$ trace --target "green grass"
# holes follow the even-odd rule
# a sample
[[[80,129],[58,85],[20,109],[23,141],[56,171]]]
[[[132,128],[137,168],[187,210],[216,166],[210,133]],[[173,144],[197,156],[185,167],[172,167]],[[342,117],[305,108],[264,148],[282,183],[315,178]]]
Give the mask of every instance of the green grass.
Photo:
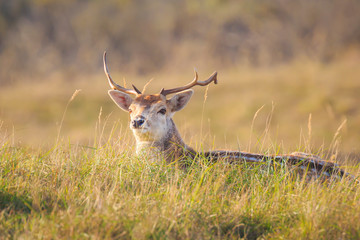
[[[134,140],[127,127],[128,117],[112,103],[106,93],[108,88],[105,77],[101,74],[87,78],[83,76],[66,83],[52,78],[29,85],[17,85],[0,88],[0,239],[217,239],[221,238],[270,239],[360,239],[360,184],[347,179],[336,179],[332,181],[306,181],[286,168],[280,166],[210,164],[201,158],[187,170],[179,169],[175,164],[169,165],[162,162],[153,163],[144,158],[134,157]],[[219,86],[210,85],[205,99],[205,88],[197,88],[193,98],[186,108],[175,116],[175,120],[186,141],[196,149],[238,149],[266,153],[285,153],[300,151],[333,157],[359,178],[359,162],[351,154],[359,154],[360,113],[358,109],[360,83],[357,59],[337,62],[326,65],[314,62],[294,62],[288,65],[271,68],[253,68],[219,69]],[[176,73],[160,73],[149,87],[149,93],[186,82],[193,77],[190,70],[188,75]],[[140,88],[148,78],[129,77]],[[75,89],[83,89],[75,98],[69,101]],[[122,79],[122,75],[113,73],[113,79]],[[203,70],[200,79],[207,77]]]
[[[306,182],[300,176],[289,174],[289,169],[258,166],[216,164],[212,165],[201,159],[186,170],[160,162],[154,163],[131,155],[132,149],[110,139],[106,144],[93,147],[73,145],[61,140],[58,144],[48,151],[13,146],[7,141],[2,142],[0,148],[0,228],[1,238],[60,239],[194,239],[240,238],[253,239],[260,238],[287,239],[358,239],[360,235],[360,190],[358,183],[344,179],[327,182],[315,181]]]

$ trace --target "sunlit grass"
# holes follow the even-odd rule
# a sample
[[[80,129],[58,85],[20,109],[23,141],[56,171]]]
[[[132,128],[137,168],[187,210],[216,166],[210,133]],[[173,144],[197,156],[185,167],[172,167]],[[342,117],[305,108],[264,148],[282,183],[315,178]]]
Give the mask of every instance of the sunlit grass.
[[[224,163],[209,164],[205,159],[198,159],[188,170],[182,170],[174,165],[169,165],[162,162],[150,162],[145,158],[138,158],[133,155],[131,148],[114,139],[109,139],[106,144],[89,147],[70,144],[66,141],[61,141],[49,151],[14,146],[5,141],[0,144],[0,235],[5,238],[54,238],[58,239],[91,238],[128,238],[139,239],[146,238],[195,239],[232,238],[244,237],[250,239],[261,237],[269,238],[304,239],[321,239],[358,238],[360,234],[360,195],[358,183],[345,179],[338,179],[331,182],[312,181],[308,182],[296,175],[290,174],[285,167],[275,168],[268,166],[228,165]]]
[[[150,162],[144,157],[134,157],[134,140],[128,129],[126,114],[117,108],[108,97],[105,78],[100,75],[66,84],[61,81],[38,82],[26,87],[18,86],[1,89],[0,102],[0,238],[87,239],[213,239],[217,238],[316,239],[360,239],[360,203],[359,184],[351,179],[336,179],[332,181],[307,181],[284,166],[210,163],[200,157],[186,170],[178,168],[176,164],[166,164],[162,161]],[[341,63],[337,65],[295,63],[271,69],[232,69],[219,73],[219,86],[210,85],[208,90],[197,88],[195,96],[185,109],[174,117],[186,141],[199,150],[226,148],[270,154],[278,154],[299,151],[318,154],[323,157],[343,157],[331,159],[342,163],[349,172],[359,178],[359,164],[346,154],[358,153],[360,118],[357,105],[359,85],[357,70],[353,64]],[[192,78],[190,70],[188,75],[175,74],[170,79],[168,74],[160,74],[148,87],[148,92],[156,92],[162,87],[176,86]],[[143,85],[138,78],[135,83]],[[74,94],[75,89],[83,90]]]

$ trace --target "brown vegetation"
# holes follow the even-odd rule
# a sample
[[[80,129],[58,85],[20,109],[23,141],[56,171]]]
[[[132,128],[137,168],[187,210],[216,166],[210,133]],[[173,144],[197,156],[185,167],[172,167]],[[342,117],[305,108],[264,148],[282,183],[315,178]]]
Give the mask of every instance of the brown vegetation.
[[[73,79],[74,74],[96,73],[100,70],[102,52],[106,49],[115,56],[112,60],[114,66],[119,66],[119,70],[127,73],[131,72],[139,74],[157,72],[167,69],[187,69],[193,66],[202,67],[232,67],[240,64],[263,65],[271,65],[288,62],[299,57],[305,57],[323,62],[332,61],[344,52],[359,46],[360,36],[360,3],[356,0],[315,1],[309,0],[288,1],[284,0],[246,0],[242,1],[232,0],[171,1],[163,0],[150,1],[140,0],[135,1],[123,0],[95,1],[21,0],[0,0],[0,58],[1,74],[0,83],[4,84],[16,80],[21,76],[35,76],[27,81],[32,81],[37,77],[48,78],[52,74],[60,72],[69,80]]]
[[[342,132],[344,142],[342,151],[358,153],[360,111],[358,106],[360,89],[359,82],[360,4],[357,0],[315,1],[306,0],[288,1],[283,0],[235,1],[206,0],[198,1],[128,1],[124,0],[96,1],[17,0],[7,1],[1,0],[0,5],[0,118],[9,133],[14,128],[18,139],[25,143],[40,143],[54,138],[58,131],[56,125],[60,120],[67,100],[76,89],[83,89],[77,100],[70,105],[62,132],[76,141],[87,142],[101,107],[103,116],[107,116],[114,108],[105,93],[108,88],[102,71],[101,58],[104,49],[108,50],[114,79],[121,82],[123,77],[141,87],[152,77],[157,78],[149,87],[149,91],[158,91],[162,88],[179,85],[192,79],[192,67],[197,66],[201,77],[206,76],[215,70],[219,71],[219,85],[211,87],[206,107],[200,112],[201,105],[195,103],[204,100],[200,93],[195,96],[189,108],[177,118],[180,124],[196,133],[194,141],[207,139],[207,146],[214,144],[232,148],[247,144],[250,137],[249,129],[255,112],[265,104],[265,108],[258,114],[253,131],[261,136],[267,124],[279,141],[284,141],[294,148],[298,143],[300,132],[307,133],[308,116],[312,113],[313,135],[312,140],[315,144],[315,149],[328,148],[338,127],[347,120]],[[217,136],[215,143],[207,134],[204,138],[203,132]],[[117,113],[109,118],[110,123],[121,115]],[[121,123],[126,125],[127,118],[122,114]],[[265,121],[270,113],[272,117],[271,123]],[[276,111],[271,114],[272,101]]]

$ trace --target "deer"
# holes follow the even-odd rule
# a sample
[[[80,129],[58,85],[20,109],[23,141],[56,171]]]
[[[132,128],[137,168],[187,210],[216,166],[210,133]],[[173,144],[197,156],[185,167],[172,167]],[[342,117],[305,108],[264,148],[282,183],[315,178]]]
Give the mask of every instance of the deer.
[[[198,80],[198,74],[195,70],[195,76],[193,81],[183,86],[170,89],[166,89],[162,88],[160,92],[156,94],[144,94],[132,84],[133,89],[129,89],[121,86],[113,81],[108,70],[105,51],[103,55],[103,61],[104,71],[111,89],[108,93],[117,106],[130,114],[130,128],[136,140],[136,154],[139,156],[146,154],[148,158],[153,160],[162,159],[169,163],[176,162],[186,162],[186,160],[194,160],[200,157],[204,157],[211,162],[215,162],[223,160],[231,164],[236,163],[264,163],[264,162],[289,164],[305,170],[313,176],[318,177],[322,175],[329,177],[334,175],[342,177],[348,174],[336,163],[324,160],[315,155],[298,152],[282,155],[269,155],[237,151],[218,150],[203,152],[198,152],[184,142],[172,118],[175,113],[183,109],[188,103],[194,92],[193,87],[198,86],[206,86],[211,83],[218,84],[216,71],[207,80],[201,81]],[[173,95],[170,99],[167,97]]]

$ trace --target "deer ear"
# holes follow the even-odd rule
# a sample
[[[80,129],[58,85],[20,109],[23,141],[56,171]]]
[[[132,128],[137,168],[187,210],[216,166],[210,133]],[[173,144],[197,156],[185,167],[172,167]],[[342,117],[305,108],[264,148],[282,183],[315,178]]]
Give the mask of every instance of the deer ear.
[[[119,107],[125,111],[129,111],[129,106],[132,104],[133,100],[128,94],[121,92],[117,90],[109,90],[108,93],[112,99]]]
[[[184,108],[190,99],[193,94],[194,91],[191,89],[179,93],[175,95],[169,100],[168,101],[169,106],[172,112],[175,112],[180,110]]]

